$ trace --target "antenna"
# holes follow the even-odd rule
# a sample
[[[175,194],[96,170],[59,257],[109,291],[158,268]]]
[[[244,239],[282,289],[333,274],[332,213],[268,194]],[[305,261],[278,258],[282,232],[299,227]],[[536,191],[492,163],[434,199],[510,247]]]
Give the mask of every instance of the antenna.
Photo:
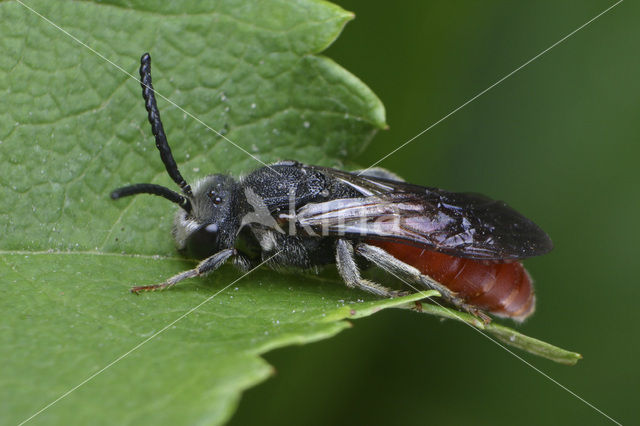
[[[161,185],[145,183],[140,183],[119,188],[111,192],[110,197],[115,200],[124,197],[144,193],[160,196],[170,201],[179,205],[188,213],[191,213],[192,208],[190,200],[186,197]]]
[[[149,53],[144,53],[141,58],[141,64],[139,72],[141,77],[140,82],[142,89],[142,95],[145,101],[145,106],[148,112],[148,119],[151,125],[153,135],[155,136],[156,146],[160,152],[161,158],[169,175],[187,197],[193,197],[190,185],[183,178],[174,159],[165,134],[161,120],[155,97],[155,92],[152,85],[151,72],[151,58]],[[157,195],[167,197],[158,193],[154,193]]]

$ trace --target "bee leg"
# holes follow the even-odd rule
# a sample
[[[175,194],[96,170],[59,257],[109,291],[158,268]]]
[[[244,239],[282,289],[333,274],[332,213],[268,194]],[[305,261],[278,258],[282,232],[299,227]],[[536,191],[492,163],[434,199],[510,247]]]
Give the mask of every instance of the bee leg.
[[[438,291],[444,298],[451,299],[455,299],[455,293],[431,278],[423,274],[416,268],[406,263],[399,260],[381,248],[364,243],[359,243],[356,247],[356,251],[358,255],[362,256],[387,272],[411,286],[410,283],[417,283]],[[415,291],[419,290],[412,286]]]
[[[236,249],[225,249],[203,260],[193,269],[184,271],[169,278],[163,283],[159,284],[133,287],[130,291],[137,294],[142,291],[153,291],[166,289],[185,279],[200,276],[204,276],[218,268],[228,260],[231,256],[236,254]]]
[[[394,291],[371,281],[362,278],[354,257],[354,249],[352,243],[346,240],[340,239],[337,244],[336,253],[336,263],[338,271],[347,286],[352,288],[356,287],[373,294],[385,297],[398,297],[407,294],[407,292]]]
[[[359,243],[356,247],[357,254],[362,256],[384,270],[400,279],[417,291],[415,287],[411,286],[410,282],[417,283],[439,292],[444,300],[458,308],[482,319],[485,323],[490,322],[490,318],[483,312],[475,306],[465,303],[464,299],[457,297],[456,293],[450,290],[446,287],[427,275],[423,274],[416,268],[406,263],[399,260],[381,248],[363,243]]]

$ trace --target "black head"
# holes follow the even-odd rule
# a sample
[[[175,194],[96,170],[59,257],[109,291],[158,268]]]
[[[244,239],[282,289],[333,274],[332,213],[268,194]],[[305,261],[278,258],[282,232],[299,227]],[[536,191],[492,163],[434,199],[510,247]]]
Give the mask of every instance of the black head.
[[[199,257],[215,253],[220,248],[228,248],[229,236],[236,233],[228,228],[234,224],[227,219],[231,212],[233,190],[237,184],[231,177],[220,175],[211,175],[196,183],[194,192],[181,175],[172,154],[164,131],[156,101],[151,78],[151,57],[146,52],[141,58],[140,72],[142,93],[157,147],[168,174],[181,189],[181,194],[159,185],[147,183],[136,184],[116,189],[111,194],[112,200],[132,195],[144,193],[161,196],[177,204],[182,208],[175,217],[174,235],[179,247],[189,249]]]
[[[173,233],[179,249],[185,249],[194,257],[203,258],[211,255],[223,249],[232,247],[234,243],[239,226],[237,210],[238,183],[231,177],[226,175],[217,174],[208,176],[194,184],[192,203],[192,208],[190,212],[183,210],[178,211],[175,218]]]

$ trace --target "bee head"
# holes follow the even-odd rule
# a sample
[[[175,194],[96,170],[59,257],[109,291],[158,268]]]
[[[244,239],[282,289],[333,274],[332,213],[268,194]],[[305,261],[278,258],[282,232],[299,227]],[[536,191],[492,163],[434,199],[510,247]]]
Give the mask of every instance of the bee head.
[[[191,210],[187,211],[183,209],[178,211],[175,216],[173,234],[179,249],[185,249],[188,253],[197,258],[203,258],[211,255],[223,249],[232,247],[239,226],[235,209],[238,184],[231,176],[216,174],[210,175],[195,183],[191,200]]]

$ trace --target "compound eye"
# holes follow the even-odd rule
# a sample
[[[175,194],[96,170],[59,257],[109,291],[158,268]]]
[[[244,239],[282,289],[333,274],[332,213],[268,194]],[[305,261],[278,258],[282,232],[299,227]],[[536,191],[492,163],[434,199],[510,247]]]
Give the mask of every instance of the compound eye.
[[[188,238],[186,242],[187,250],[193,255],[198,258],[204,258],[210,256],[218,251],[218,236],[219,226],[216,224],[209,224],[202,227],[193,232]]]
[[[223,199],[213,190],[211,190],[208,194],[209,197],[216,205],[222,203]]]

